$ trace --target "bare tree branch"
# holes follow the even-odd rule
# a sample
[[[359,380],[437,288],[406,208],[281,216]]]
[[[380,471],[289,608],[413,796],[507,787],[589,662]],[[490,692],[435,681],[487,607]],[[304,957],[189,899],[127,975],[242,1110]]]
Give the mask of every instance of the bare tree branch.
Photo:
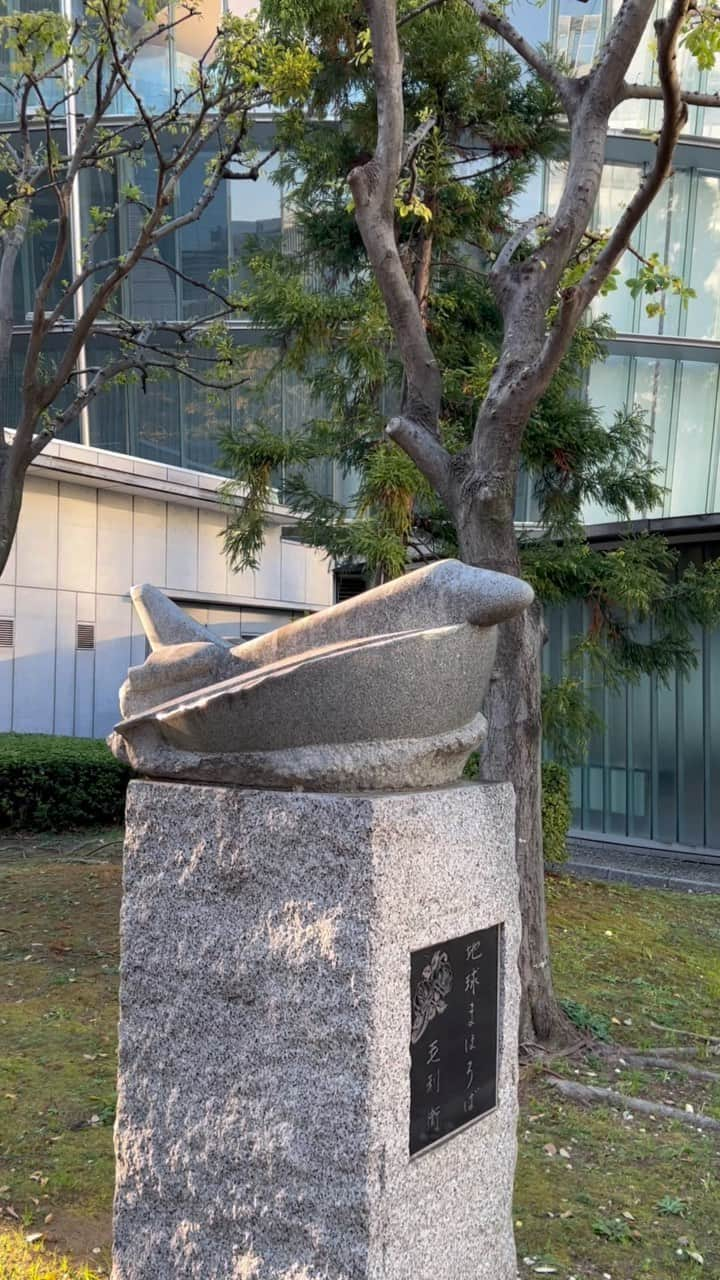
[[[634,55],[640,44],[655,6],[652,0],[622,0],[614,18],[597,60],[588,78],[588,85],[594,101],[600,105],[603,111],[618,104],[624,79]]]
[[[405,168],[437,124],[437,119],[434,115],[429,117],[418,126],[407,138],[404,145],[401,168]]]
[[[564,75],[518,32],[508,19],[491,9],[481,0],[467,0],[482,24],[503,39],[539,77],[554,89],[566,109],[571,109],[574,99],[571,79]]]
[[[441,393],[440,373],[425,330],[417,300],[399,253],[395,232],[395,193],[405,154],[401,56],[396,25],[396,6],[394,0],[366,0],[373,47],[373,67],[376,90],[378,125],[374,155],[368,163],[353,170],[348,179],[355,202],[357,222],[384,299],[399,347],[405,372],[405,393],[402,413],[388,429],[392,437],[411,443],[415,460],[426,445],[426,465],[432,469],[441,493],[451,503],[450,456],[439,441],[439,416]]]
[[[437,8],[444,4],[446,0],[424,0],[426,1],[397,18],[397,25],[398,29],[407,23],[413,20],[425,12],[432,9]]]
[[[418,423],[402,415],[392,418],[386,428],[386,434],[405,450],[439,494],[450,493],[451,477],[451,459],[447,451],[436,436]]]
[[[533,231],[542,227],[547,226],[550,220],[543,211],[522,222],[498,254],[492,267],[491,274],[497,276],[508,267],[515,252],[524,242]]]
[[[687,119],[688,111],[682,93],[678,74],[676,53],[677,39],[690,7],[690,0],[674,0],[667,17],[656,20],[658,71],[664,106],[663,122],[658,138],[654,163],[623,212],[606,244],[579,284],[573,310],[582,309],[592,300],[627,246],[634,231],[655,197],[671,170],[675,147]]]
[[[619,93],[618,102],[631,100],[664,101],[663,85],[648,85],[624,82]],[[681,90],[681,99],[688,107],[693,106],[714,109],[720,109],[720,94],[708,93],[686,90]]]

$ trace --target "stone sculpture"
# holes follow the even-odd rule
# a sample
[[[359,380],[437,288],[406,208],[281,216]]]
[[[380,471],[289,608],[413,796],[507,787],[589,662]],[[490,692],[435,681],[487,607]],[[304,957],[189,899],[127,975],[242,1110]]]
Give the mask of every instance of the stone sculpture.
[[[528,607],[534,594],[524,581],[447,559],[241,645],[229,647],[191,619],[154,586],[133,587],[132,599],[153,650],[144,665],[131,669],[121,692],[122,720],[108,740],[115,754],[144,775],[269,787],[337,791],[435,786],[458,780],[468,755],[485,737],[486,725],[481,708],[494,663],[498,625]]]

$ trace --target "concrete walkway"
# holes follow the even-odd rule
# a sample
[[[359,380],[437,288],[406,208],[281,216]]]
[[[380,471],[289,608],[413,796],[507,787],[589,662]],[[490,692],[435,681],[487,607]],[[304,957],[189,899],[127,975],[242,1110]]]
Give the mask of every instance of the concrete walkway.
[[[570,858],[563,868],[568,874],[584,879],[612,882],[692,893],[720,894],[720,859],[716,864],[698,862],[642,848],[572,838],[568,841]]]

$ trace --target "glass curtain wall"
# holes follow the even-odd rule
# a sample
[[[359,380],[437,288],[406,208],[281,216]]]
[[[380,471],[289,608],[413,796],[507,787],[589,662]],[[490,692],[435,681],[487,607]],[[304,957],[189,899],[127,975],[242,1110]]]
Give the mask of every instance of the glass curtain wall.
[[[643,410],[652,429],[651,455],[659,469],[659,480],[667,487],[662,507],[650,514],[656,516],[685,516],[717,512],[720,508],[720,488],[718,473],[718,453],[720,449],[720,415],[718,411],[718,387],[720,366],[715,361],[687,360],[679,361],[617,354],[591,368],[587,395],[608,421],[628,406]],[[587,525],[609,522],[614,517],[600,507],[588,505],[583,513]]]
[[[586,661],[583,674],[588,699],[600,718],[603,726],[592,736],[585,765],[572,771],[573,826],[580,832],[605,833],[621,839],[658,842],[720,852],[720,804],[717,781],[720,776],[720,632],[696,629],[698,667],[687,676],[672,675],[666,683],[650,676],[618,690],[606,687]],[[545,617],[550,635],[544,658],[546,672],[555,680],[564,673],[563,655],[590,624],[589,611],[580,604],[566,610],[551,609]],[[720,556],[720,542],[684,549],[680,567]],[[649,627],[643,639],[653,638]]]

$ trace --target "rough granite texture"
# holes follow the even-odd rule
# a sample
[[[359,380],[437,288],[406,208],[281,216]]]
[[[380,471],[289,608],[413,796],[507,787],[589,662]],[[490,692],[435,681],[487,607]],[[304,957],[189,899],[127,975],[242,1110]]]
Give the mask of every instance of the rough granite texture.
[[[139,781],[129,787],[124,881],[114,1280],[516,1280],[511,1204],[516,1149],[519,916],[514,851],[512,788],[469,784],[422,792],[327,795]],[[503,921],[505,926],[498,1110],[427,1152],[409,1160],[410,951]]]

